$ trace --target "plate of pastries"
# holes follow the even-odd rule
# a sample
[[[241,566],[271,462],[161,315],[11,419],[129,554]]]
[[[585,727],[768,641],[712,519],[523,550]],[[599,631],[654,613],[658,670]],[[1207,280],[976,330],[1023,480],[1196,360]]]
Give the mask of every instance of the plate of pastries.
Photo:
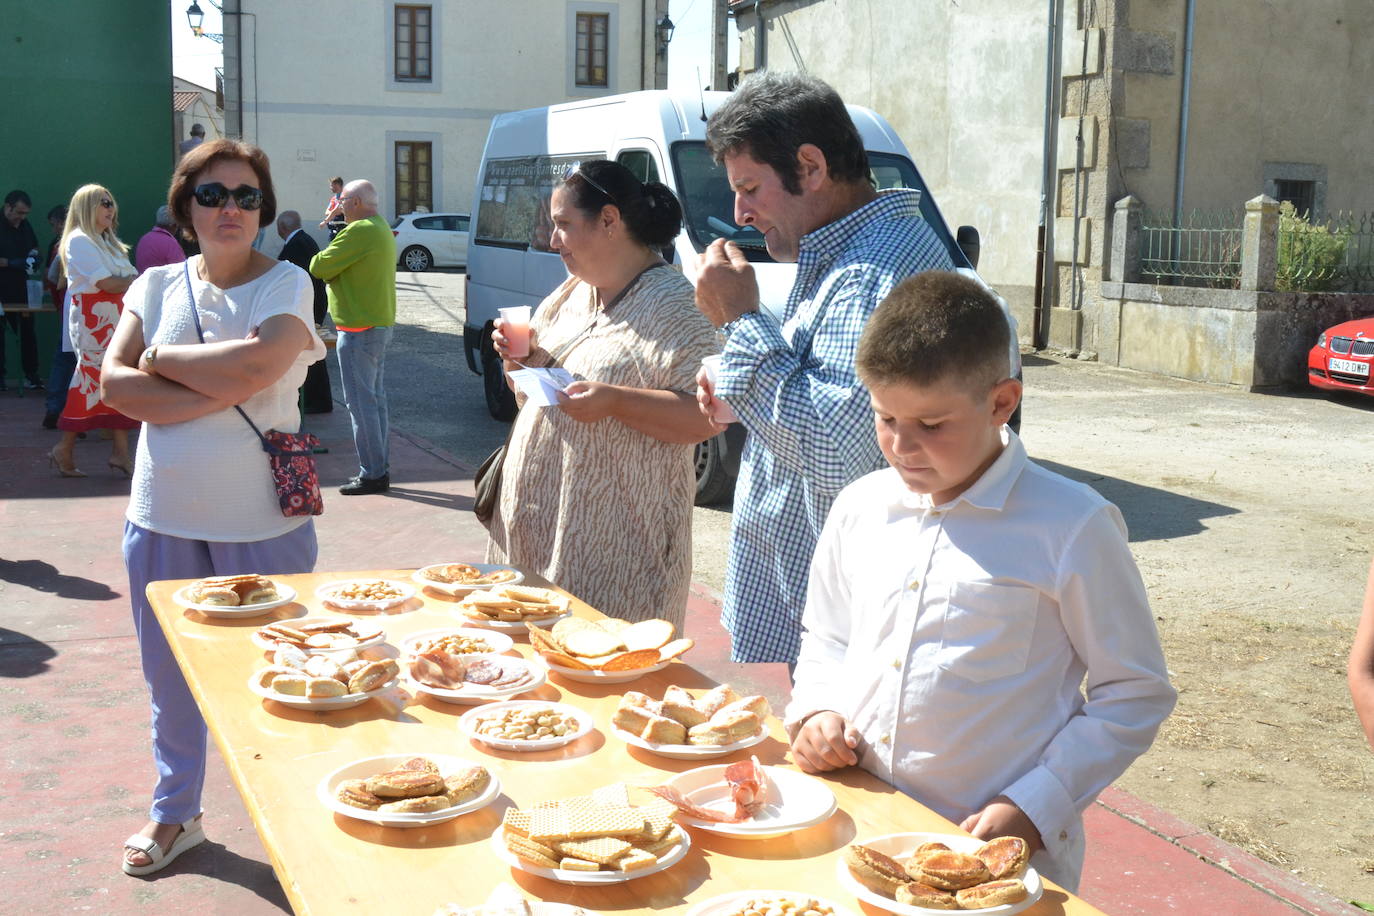
[[[655,797],[633,798],[627,785],[619,783],[594,790],[591,794],[542,803],[530,809],[508,808],[491,842],[496,855],[516,869],[566,884],[583,885],[617,884],[659,872],[679,862],[690,848],[690,838],[674,820],[675,807]]]
[[[383,579],[362,579],[326,583],[316,589],[315,596],[329,606],[348,611],[382,612],[403,604],[416,594],[415,586]]]
[[[987,841],[965,836],[928,833],[903,833],[875,837],[847,847],[837,864],[837,879],[861,900],[900,916],[921,916],[954,910],[1008,916],[1032,906],[1043,894],[1043,886],[1036,870],[1028,865],[1029,853],[1025,841],[1018,837],[1000,837]]]
[[[388,827],[422,827],[444,822],[484,807],[496,799],[500,793],[499,779],[485,767],[457,757],[434,754],[419,755],[401,754],[365,758],[343,766],[324,777],[317,787],[317,798],[330,810],[348,817]]]
[[[666,667],[671,661],[693,647],[694,642],[686,638],[675,639],[675,626],[668,620],[652,619],[633,623],[615,618],[592,619],[570,616],[556,622],[548,629],[531,624],[526,627],[532,647],[541,655],[551,671],[569,680],[605,684],[625,683]]]
[[[329,654],[356,651],[384,643],[386,634],[380,625],[370,620],[359,621],[347,618],[321,615],[276,622],[258,628],[251,637],[253,644],[267,651],[274,651],[284,645],[296,646],[308,654]]]
[[[508,584],[470,592],[454,607],[452,613],[467,625],[484,627],[513,634],[524,634],[527,622],[551,623],[570,614],[570,598],[556,590],[529,586]]]
[[[689,908],[683,916],[856,916],[852,911],[826,899],[795,891],[761,890],[749,890],[725,893],[701,902]]]
[[[342,709],[359,705],[381,694],[394,685],[400,671],[398,663],[390,658],[372,659],[344,654],[310,655],[295,646],[282,646],[272,651],[271,664],[255,672],[248,680],[248,687],[255,694],[295,708],[308,709]]]
[[[490,703],[466,712],[459,720],[460,729],[473,740],[504,750],[522,752],[550,750],[573,743],[591,731],[593,725],[591,717],[576,707],[567,704],[528,700]]]
[[[669,758],[692,759],[719,757],[757,745],[767,738],[766,718],[771,712],[767,699],[760,695],[742,697],[728,685],[720,685],[696,697],[680,686],[672,685],[666,689],[661,700],[655,700],[642,693],[630,690],[623,695],[612,718],[612,730],[617,737],[629,744]]]
[[[652,791],[675,805],[682,814],[681,820],[690,827],[740,839],[767,839],[782,836],[822,823],[838,809],[833,793],[823,781],[793,770],[762,766],[755,756],[730,764],[705,766],[679,773]]]
[[[208,616],[225,618],[252,617],[293,601],[297,594],[290,585],[274,583],[270,578],[256,574],[210,577],[196,581],[184,587],[174,595],[174,601]]]
[[[508,566],[488,564],[444,563],[422,567],[413,574],[413,581],[426,588],[456,597],[465,595],[476,590],[482,590],[501,585],[514,585],[523,581],[524,577],[522,573]]]

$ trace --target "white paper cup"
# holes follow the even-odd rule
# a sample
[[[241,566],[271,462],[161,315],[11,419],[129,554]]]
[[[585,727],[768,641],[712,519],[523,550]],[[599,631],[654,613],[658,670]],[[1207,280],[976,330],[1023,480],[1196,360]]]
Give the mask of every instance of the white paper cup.
[[[714,402],[711,417],[716,423],[727,424],[739,421],[738,417],[728,403],[715,395],[714,390],[717,383],[721,357],[720,355],[711,355],[703,358],[702,365],[712,388],[712,395]]]
[[[508,342],[508,355],[513,358],[523,358],[529,356],[531,306],[519,306],[498,309],[503,323],[502,331]]]

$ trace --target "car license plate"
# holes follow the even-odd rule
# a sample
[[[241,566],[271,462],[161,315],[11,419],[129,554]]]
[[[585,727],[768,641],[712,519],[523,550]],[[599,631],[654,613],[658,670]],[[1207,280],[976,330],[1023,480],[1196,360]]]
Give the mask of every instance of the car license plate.
[[[1368,377],[1370,372],[1370,364],[1338,358],[1329,358],[1328,363],[1329,371]]]

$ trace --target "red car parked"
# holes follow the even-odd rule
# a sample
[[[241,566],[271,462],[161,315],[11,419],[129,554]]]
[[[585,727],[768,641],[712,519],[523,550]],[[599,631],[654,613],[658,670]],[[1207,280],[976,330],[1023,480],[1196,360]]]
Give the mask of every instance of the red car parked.
[[[1327,390],[1350,391],[1374,395],[1374,387],[1371,383],[1371,365],[1374,361],[1374,316],[1343,323],[1330,328],[1321,334],[1308,356],[1308,377],[1310,385]]]

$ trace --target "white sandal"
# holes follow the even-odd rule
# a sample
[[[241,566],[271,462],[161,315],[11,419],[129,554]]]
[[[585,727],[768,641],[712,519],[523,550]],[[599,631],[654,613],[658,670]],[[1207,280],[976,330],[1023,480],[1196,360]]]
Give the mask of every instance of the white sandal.
[[[133,849],[144,853],[151,859],[150,863],[145,865],[134,865],[129,862],[126,854],[122,862],[123,871],[130,876],[142,876],[157,872],[171,863],[182,853],[206,840],[199,818],[180,824],[181,829],[166,852],[151,838],[138,834],[131,835],[124,845],[126,849]]]

